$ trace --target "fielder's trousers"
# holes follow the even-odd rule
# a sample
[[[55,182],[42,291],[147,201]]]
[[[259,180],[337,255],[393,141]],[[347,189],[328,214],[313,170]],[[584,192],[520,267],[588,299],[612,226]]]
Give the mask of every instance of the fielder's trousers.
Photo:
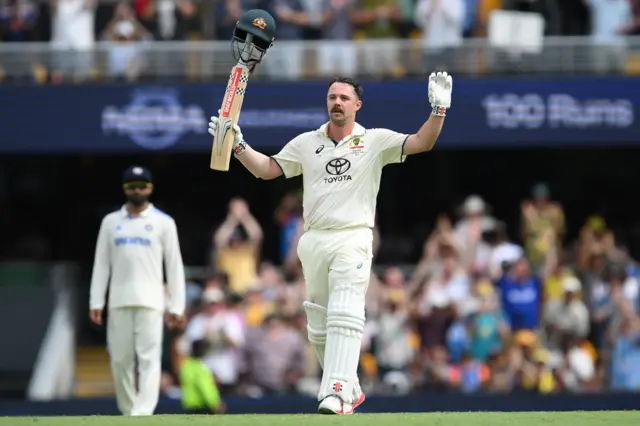
[[[163,335],[163,313],[154,309],[142,307],[124,307],[110,309],[107,321],[107,343],[111,364],[111,368],[115,386],[117,405],[122,414],[136,416],[152,415],[158,402],[160,390],[162,345]],[[136,362],[136,355],[138,362],[138,391],[136,394],[134,378]]]

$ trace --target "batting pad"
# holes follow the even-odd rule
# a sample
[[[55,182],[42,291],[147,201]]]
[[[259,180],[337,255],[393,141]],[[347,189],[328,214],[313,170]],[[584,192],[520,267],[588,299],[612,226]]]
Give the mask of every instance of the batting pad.
[[[308,340],[314,347],[319,362],[322,369],[324,369],[325,348],[327,333],[327,309],[317,304],[306,301],[302,303],[307,316],[307,326]]]
[[[339,285],[334,288],[330,296],[327,314],[327,335],[325,353],[325,366],[318,401],[329,395],[337,395],[344,401],[348,403],[354,402],[354,387],[357,382],[357,368],[359,363],[361,343],[365,322],[364,308],[365,302],[364,286],[352,285]]]

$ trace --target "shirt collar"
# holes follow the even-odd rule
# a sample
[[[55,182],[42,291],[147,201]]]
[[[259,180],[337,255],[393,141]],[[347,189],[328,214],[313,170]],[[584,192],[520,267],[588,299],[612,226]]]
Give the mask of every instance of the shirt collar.
[[[352,131],[348,138],[350,138],[354,136],[362,136],[365,134],[366,130],[365,128],[356,122]],[[329,122],[327,122],[321,126],[317,131],[327,137],[328,137],[327,130]]]
[[[148,216],[150,212],[154,207],[152,203],[149,203],[148,207],[144,210],[140,212],[139,216],[142,217],[146,217]],[[124,204],[121,208],[121,213],[122,217],[126,218],[129,217],[129,213],[127,209],[126,208],[126,204]]]

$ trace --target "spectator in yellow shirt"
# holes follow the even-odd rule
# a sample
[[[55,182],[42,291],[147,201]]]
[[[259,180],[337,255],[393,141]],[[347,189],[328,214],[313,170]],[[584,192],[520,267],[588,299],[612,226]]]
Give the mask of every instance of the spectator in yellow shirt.
[[[234,198],[229,205],[228,215],[225,221],[217,230],[214,237],[215,249],[216,253],[214,263],[218,270],[225,273],[229,279],[230,291],[243,296],[250,285],[256,281],[258,274],[257,272],[263,238],[262,228],[250,212],[247,202],[239,198]]]

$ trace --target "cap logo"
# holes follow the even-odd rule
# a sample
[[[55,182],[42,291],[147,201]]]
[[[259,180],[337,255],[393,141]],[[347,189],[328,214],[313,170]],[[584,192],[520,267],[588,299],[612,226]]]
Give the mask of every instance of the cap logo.
[[[133,173],[137,175],[139,175],[143,174],[143,169],[140,167],[134,167],[132,170]]]
[[[260,17],[254,19],[252,24],[257,27],[263,30],[266,28],[267,24],[264,18]]]

